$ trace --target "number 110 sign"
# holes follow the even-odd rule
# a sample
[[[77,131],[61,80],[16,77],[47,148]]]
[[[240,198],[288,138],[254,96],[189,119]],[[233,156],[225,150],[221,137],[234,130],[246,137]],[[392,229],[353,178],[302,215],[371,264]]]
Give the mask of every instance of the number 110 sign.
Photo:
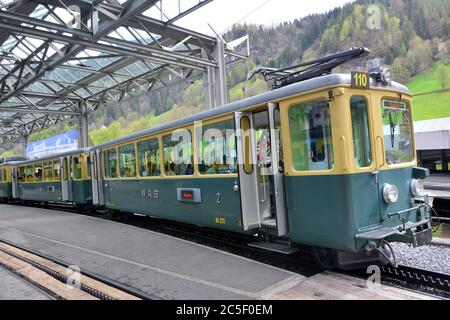
[[[367,73],[353,71],[351,74],[351,85],[353,88],[364,89],[369,89],[370,87],[370,81],[369,74]]]

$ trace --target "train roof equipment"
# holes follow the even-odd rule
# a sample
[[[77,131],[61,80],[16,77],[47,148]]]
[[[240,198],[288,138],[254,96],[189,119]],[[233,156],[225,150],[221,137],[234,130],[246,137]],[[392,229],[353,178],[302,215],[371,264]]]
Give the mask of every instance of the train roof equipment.
[[[272,83],[272,89],[276,89],[295,83],[326,75],[331,74],[333,69],[349,61],[359,58],[368,56],[370,54],[370,50],[361,46],[360,48],[353,48],[349,50],[326,56],[321,58],[308,61],[297,64],[287,67],[278,69],[274,68],[260,67],[250,73],[248,79],[252,79],[257,74],[262,75],[266,81]],[[369,70],[370,75],[376,80],[385,70],[378,67]]]

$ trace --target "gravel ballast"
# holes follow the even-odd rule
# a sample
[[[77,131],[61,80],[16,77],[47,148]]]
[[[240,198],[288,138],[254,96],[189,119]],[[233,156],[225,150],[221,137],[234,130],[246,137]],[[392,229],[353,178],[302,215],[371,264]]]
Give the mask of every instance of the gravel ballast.
[[[436,272],[450,274],[450,246],[435,245],[431,245],[414,248],[402,243],[392,243],[396,258],[399,265],[403,265],[411,267],[423,269]]]

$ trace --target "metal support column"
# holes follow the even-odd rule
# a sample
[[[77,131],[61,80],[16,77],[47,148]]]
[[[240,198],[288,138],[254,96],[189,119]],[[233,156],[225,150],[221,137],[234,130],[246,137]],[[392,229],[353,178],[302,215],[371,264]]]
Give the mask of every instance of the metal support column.
[[[88,114],[87,103],[85,100],[81,100],[80,103],[80,109],[81,113],[79,117],[79,130],[80,134],[79,141],[79,147],[82,148],[86,148],[89,146],[88,135]]]
[[[215,105],[216,107],[224,105],[227,103],[227,94],[226,81],[225,58],[225,44],[223,40],[218,37],[216,46],[214,54],[218,65],[215,71],[215,84],[214,82],[216,100],[215,98]]]
[[[210,66],[206,67],[206,74],[205,72],[203,76],[204,84],[204,100],[205,108],[210,109],[212,109],[217,106],[216,102],[215,101],[215,91],[214,84],[215,80],[214,75],[214,69]],[[208,59],[208,54],[205,49],[202,49],[202,58],[207,59]]]
[[[26,151],[27,151],[28,135],[29,137],[28,133],[23,132],[25,133],[22,134],[23,148],[23,156],[25,157],[27,156]]]

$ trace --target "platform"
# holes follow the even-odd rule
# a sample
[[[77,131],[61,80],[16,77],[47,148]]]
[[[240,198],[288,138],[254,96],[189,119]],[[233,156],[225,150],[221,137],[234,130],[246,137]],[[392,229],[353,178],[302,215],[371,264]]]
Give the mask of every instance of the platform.
[[[276,299],[310,299],[357,298],[389,299],[393,296],[406,299],[428,299],[429,297],[394,288],[374,294],[367,291],[364,280],[350,279],[347,283],[336,275],[327,273],[309,278],[218,250],[150,231],[106,220],[65,212],[18,206],[0,205],[0,238],[77,266],[81,269],[107,277],[163,299],[209,299],[213,300]]]
[[[150,231],[106,220],[65,212],[18,206],[0,205],[0,237],[22,246],[78,266],[83,270],[103,275],[164,299],[256,299],[264,294],[285,284],[303,280],[302,276],[217,250]]]

